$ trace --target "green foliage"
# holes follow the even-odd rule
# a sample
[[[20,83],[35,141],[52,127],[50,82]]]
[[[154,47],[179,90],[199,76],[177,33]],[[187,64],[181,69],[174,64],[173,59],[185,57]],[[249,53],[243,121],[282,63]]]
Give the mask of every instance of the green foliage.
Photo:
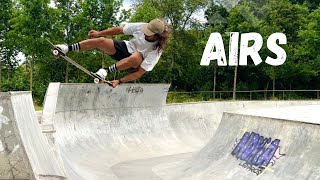
[[[294,4],[303,4],[307,5],[307,6],[310,12],[311,11],[312,11],[316,9],[320,6],[320,1],[316,0],[290,0],[290,2],[292,2]]]
[[[320,69],[320,14],[319,1],[309,0],[242,0],[232,8],[223,6],[224,1],[202,0],[139,0],[135,2],[131,10],[121,10],[122,0],[54,0],[55,7],[49,7],[50,0],[6,0],[0,2],[0,85],[1,91],[23,90],[32,90],[36,103],[41,104],[47,87],[50,82],[64,82],[69,83],[92,82],[92,79],[76,68],[61,59],[54,59],[50,51],[50,47],[46,42],[46,38],[56,44],[64,43],[71,44],[87,38],[88,31],[92,29],[100,30],[119,25],[124,21],[139,22],[147,22],[155,18],[165,18],[170,23],[172,31],[170,40],[159,62],[152,72],[147,73],[137,82],[150,83],[172,83],[171,90],[176,91],[211,91],[213,87],[214,77],[216,78],[216,90],[230,91],[233,87],[234,73],[234,67],[217,67],[216,61],[212,61],[208,67],[200,66],[200,59],[211,32],[219,32],[223,36],[226,52],[228,56],[229,32],[258,32],[263,36],[264,44],[259,53],[263,60],[276,56],[266,47],[267,37],[276,32],[283,32],[287,37],[288,45],[281,45],[287,53],[287,59],[284,65],[277,67],[273,67],[263,63],[258,66],[254,66],[250,59],[248,67],[238,67],[237,78],[237,90],[272,89],[273,85],[277,89],[316,89],[320,87],[319,73]],[[95,50],[68,53],[70,57],[91,71],[112,65],[115,61],[101,52]],[[214,96],[210,93],[197,93],[186,95],[182,93],[169,94],[168,102],[175,102],[212,100]],[[194,14],[203,10],[208,21],[205,25],[198,22]],[[26,57],[26,62],[18,67],[17,52],[22,52]],[[298,98],[304,95],[296,93],[286,94],[286,98]],[[113,77],[118,79],[127,73],[123,72]],[[129,39],[125,36],[116,36],[112,38]],[[230,97],[230,93],[222,95],[222,98]],[[257,98],[265,98],[260,93]],[[247,96],[239,96],[239,98],[247,98]]]
[[[21,66],[17,68],[12,75],[12,78],[8,79],[3,80],[2,91],[27,91],[28,89],[28,84],[27,73],[24,68],[25,67]]]
[[[18,64],[18,60],[14,57],[16,56],[18,52],[15,46],[15,42],[10,33],[9,35],[9,33],[12,29],[12,24],[11,20],[14,16],[14,12],[13,9],[14,5],[12,1],[11,0],[7,0],[5,1],[1,1],[0,4],[0,90],[2,85],[2,80],[5,78],[10,79],[13,70]],[[7,75],[5,76],[7,77],[2,77],[3,74]]]
[[[161,13],[158,9],[157,7],[152,5],[152,0],[146,0],[142,2],[137,2],[135,5],[135,11],[130,18],[131,22],[148,22],[152,20],[153,19],[161,17]]]

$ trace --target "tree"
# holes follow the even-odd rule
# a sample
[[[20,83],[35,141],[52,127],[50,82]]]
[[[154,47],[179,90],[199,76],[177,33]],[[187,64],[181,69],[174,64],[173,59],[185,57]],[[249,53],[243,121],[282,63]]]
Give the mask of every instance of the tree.
[[[2,74],[3,70],[7,70],[7,75],[6,79],[10,79],[11,77],[11,71],[16,67],[18,62],[17,61],[15,57],[16,56],[18,51],[14,49],[15,45],[14,41],[9,33],[12,29],[12,25],[11,20],[13,17],[13,9],[14,5],[12,1],[13,0],[6,0],[0,2],[0,90],[2,86]]]
[[[308,22],[306,26],[306,29],[299,31],[299,39],[300,39],[302,43],[301,44],[297,50],[296,55],[299,60],[300,60],[300,64],[310,65],[309,66],[304,68],[305,70],[300,73],[299,75],[301,76],[303,72],[303,76],[308,75],[313,78],[313,83],[310,83],[313,87],[318,89],[320,87],[319,84],[319,78],[318,80],[320,69],[320,53],[319,49],[320,43],[320,7],[313,12],[309,14],[307,18]],[[301,68],[301,66],[298,67]]]
[[[260,24],[261,24],[261,20],[255,16],[255,11],[261,11],[254,8],[256,8],[256,4],[254,2],[250,1],[241,1],[243,2],[236,6],[229,12],[228,22],[229,26],[227,29],[228,32],[239,32],[240,34],[244,33],[253,32],[259,32]],[[234,70],[233,87],[233,99],[235,100],[236,98],[237,82],[239,67],[235,66]]]
[[[152,72],[148,73],[148,76],[145,76],[140,80],[144,82],[168,82],[172,83],[172,88],[186,88],[191,90],[197,87],[193,84],[191,89],[192,81],[188,81],[192,78],[196,77],[198,70],[200,60],[196,58],[201,57],[202,47],[196,46],[200,39],[197,37],[202,35],[194,30],[199,30],[200,27],[195,19],[191,16],[200,9],[205,7],[207,0],[194,0],[190,1],[182,0],[167,1],[151,0],[144,1],[137,1],[134,6],[133,15],[131,20],[135,22],[147,22],[155,18],[164,18],[169,22],[172,31],[170,40],[160,59],[158,64]],[[186,71],[191,71],[184,66],[191,65],[193,73]],[[186,77],[187,73],[192,75],[194,77]],[[198,64],[198,67],[194,64]],[[197,71],[197,73],[193,72]]]
[[[285,89],[284,83],[288,83],[290,88],[292,87],[292,83],[299,75],[295,72],[299,72],[301,68],[302,69],[307,69],[308,64],[298,62],[302,61],[296,55],[296,49],[301,46],[301,41],[299,38],[299,30],[304,29],[306,22],[306,17],[308,13],[307,7],[303,5],[296,4],[292,4],[287,0],[271,0],[265,5],[265,9],[268,13],[264,18],[262,31],[265,41],[268,36],[275,32],[281,32],[285,34],[287,38],[287,45],[281,45],[285,50],[287,54],[287,58],[286,63],[278,67],[268,67],[263,69],[267,74],[273,81],[273,91],[276,86],[276,78],[283,80],[281,88]],[[265,58],[268,56],[275,56],[269,52],[264,45],[262,52],[262,57]],[[300,66],[296,66],[296,64],[300,64]],[[289,68],[292,71],[288,71]]]
[[[152,20],[153,19],[161,17],[161,12],[155,7],[157,6],[152,6],[152,0],[146,0],[139,2],[139,1],[134,4],[134,11],[130,19],[131,22],[148,22]]]
[[[228,26],[228,18],[229,14],[227,10],[221,5],[217,4],[213,1],[211,1],[208,7],[205,12],[205,16],[208,22],[205,29],[204,33],[205,39],[201,38],[202,43],[198,45],[201,45],[201,47],[205,47],[207,42],[208,37],[209,37],[212,32],[219,32],[224,38],[222,39],[226,39],[226,35],[225,33]],[[217,83],[217,61],[209,63],[213,66],[213,98],[217,97],[216,96],[215,91],[216,93]]]
[[[317,0],[290,0],[290,2],[294,4],[298,4],[303,5],[301,4],[306,4],[308,8],[310,11],[314,11],[316,9],[320,6],[320,2]]]
[[[177,83],[177,79],[176,75],[181,74],[182,70],[180,64],[178,64],[181,54],[185,53],[185,51],[178,51],[178,49],[184,49],[183,47],[184,43],[180,41],[185,38],[183,32],[189,29],[195,28],[197,20],[193,19],[193,15],[198,11],[206,6],[208,2],[207,0],[152,0],[153,6],[157,8],[161,13],[164,18],[168,19],[171,25],[172,29],[172,36],[171,40],[168,45],[168,48],[166,54],[166,60],[169,67],[167,76],[170,83]],[[180,60],[185,63],[184,59]]]
[[[48,54],[48,48],[44,45],[45,41],[44,38],[47,34],[48,28],[50,28],[49,9],[48,4],[51,2],[48,0],[20,0],[19,3],[21,7],[20,11],[18,11],[16,16],[13,20],[13,25],[14,29],[11,32],[11,34],[14,34],[17,45],[18,43],[18,48],[24,53],[27,59],[27,63],[29,68],[30,78],[29,80],[30,82],[29,90],[32,91],[33,87],[34,67],[39,58],[44,57]]]

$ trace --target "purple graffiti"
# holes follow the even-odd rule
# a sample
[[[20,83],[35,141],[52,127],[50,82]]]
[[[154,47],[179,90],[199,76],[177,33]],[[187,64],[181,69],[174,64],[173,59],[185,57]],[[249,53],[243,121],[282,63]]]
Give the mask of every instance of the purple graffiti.
[[[253,133],[246,132],[240,141],[234,149],[231,154],[239,159],[240,159],[247,162],[248,164],[256,166],[260,166],[267,167],[270,162],[274,156],[275,153],[279,147],[280,141],[279,139],[276,139],[271,142],[271,138],[266,138],[256,133],[252,132]],[[268,147],[267,146],[266,148],[267,144],[271,144]]]
[[[281,157],[285,156],[285,154],[281,154],[280,151],[280,145],[279,147],[276,151],[272,159],[269,164],[273,166],[274,165],[276,160],[281,158]]]

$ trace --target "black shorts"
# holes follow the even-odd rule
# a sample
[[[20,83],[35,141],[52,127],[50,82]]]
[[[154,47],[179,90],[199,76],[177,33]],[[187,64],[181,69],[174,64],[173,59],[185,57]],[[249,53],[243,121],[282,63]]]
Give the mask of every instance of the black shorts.
[[[117,40],[113,39],[115,50],[116,48],[116,53],[113,55],[111,55],[109,56],[118,61],[119,61],[132,55],[128,51],[128,49],[125,42],[122,40]],[[126,70],[128,73],[132,73],[137,71],[137,68],[131,68]]]
[[[117,40],[113,39],[115,50],[116,48],[116,53],[113,55],[111,55],[109,56],[118,61],[119,61],[132,55],[128,51],[128,49],[125,42],[122,40]]]

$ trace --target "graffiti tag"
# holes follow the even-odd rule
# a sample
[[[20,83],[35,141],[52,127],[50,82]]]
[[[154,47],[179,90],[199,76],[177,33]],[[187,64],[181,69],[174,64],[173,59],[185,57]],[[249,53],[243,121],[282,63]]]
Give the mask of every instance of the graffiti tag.
[[[125,90],[129,93],[133,93],[138,94],[139,93],[143,93],[143,91],[144,91],[142,87],[138,86],[134,87],[136,86],[131,86],[129,87]]]
[[[275,161],[285,155],[280,153],[280,140],[278,139],[272,140],[271,138],[267,138],[259,135],[259,134],[252,132],[253,133],[246,132],[243,136],[242,138],[234,148],[231,154],[237,158],[243,161],[245,161],[246,162],[242,164],[240,163],[239,165],[245,168],[258,175],[269,165],[273,166],[275,163]]]

